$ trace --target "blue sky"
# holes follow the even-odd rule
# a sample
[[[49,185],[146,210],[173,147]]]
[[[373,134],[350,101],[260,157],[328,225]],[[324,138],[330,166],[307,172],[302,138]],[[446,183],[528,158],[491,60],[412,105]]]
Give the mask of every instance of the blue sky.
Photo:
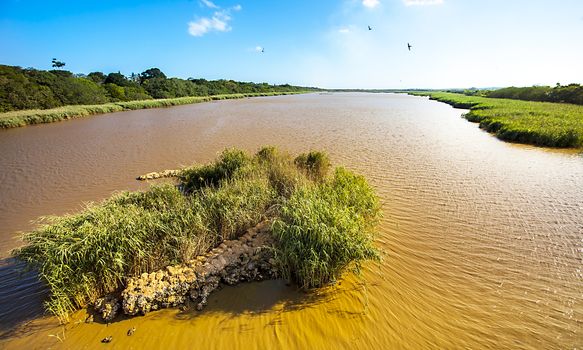
[[[65,68],[74,72],[119,71],[125,74],[138,73],[150,67],[158,67],[169,76],[295,84],[334,88],[428,88],[508,86],[583,82],[583,0],[290,0],[241,0],[53,1],[0,0],[0,64],[48,69],[53,56],[67,63]],[[407,50],[408,41],[414,48]]]

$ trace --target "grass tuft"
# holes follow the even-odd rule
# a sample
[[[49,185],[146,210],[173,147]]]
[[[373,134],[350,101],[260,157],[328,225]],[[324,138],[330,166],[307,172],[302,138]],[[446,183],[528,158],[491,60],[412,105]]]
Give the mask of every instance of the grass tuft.
[[[295,158],[294,163],[301,169],[305,171],[308,177],[315,181],[323,181],[326,176],[331,165],[328,155],[325,153],[317,151],[309,151],[311,152],[301,154]]]
[[[278,255],[284,276],[295,281],[303,288],[319,287],[336,280],[345,269],[351,266],[358,270],[362,261],[380,258],[373,244],[373,228],[380,214],[379,202],[373,191],[364,178],[342,168],[337,168],[333,178],[320,183],[307,185],[299,189],[283,204],[280,217],[276,219],[273,225],[273,233],[279,242]]]
[[[212,163],[198,167],[194,167],[186,169],[181,173],[180,178],[183,183],[184,188],[186,192],[191,193],[205,187],[214,186],[218,185],[221,180],[227,179],[231,178],[234,173],[246,165],[250,165],[251,159],[245,152],[235,149],[225,149],[216,161]]]

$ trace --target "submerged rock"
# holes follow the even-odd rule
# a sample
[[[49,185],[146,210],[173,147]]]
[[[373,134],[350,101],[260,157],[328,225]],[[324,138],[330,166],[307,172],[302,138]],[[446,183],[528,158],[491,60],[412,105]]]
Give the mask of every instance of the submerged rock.
[[[161,172],[153,172],[138,176],[137,179],[138,180],[142,181],[155,179],[172,177],[176,177],[180,175],[181,171],[182,170],[165,170]]]
[[[232,285],[245,281],[251,281],[275,278],[278,274],[273,253],[273,240],[266,221],[249,230],[237,240],[227,240],[204,256],[200,256],[186,264],[171,266],[157,272],[145,273],[139,277],[131,278],[127,281],[126,289],[121,293],[123,312],[130,315],[143,314],[161,308],[176,307],[185,303],[188,297],[195,303],[198,311],[206,305],[208,296],[219,287],[221,283]]]
[[[110,343],[112,340],[112,336],[108,336],[108,337],[102,339],[101,342],[102,343]]]

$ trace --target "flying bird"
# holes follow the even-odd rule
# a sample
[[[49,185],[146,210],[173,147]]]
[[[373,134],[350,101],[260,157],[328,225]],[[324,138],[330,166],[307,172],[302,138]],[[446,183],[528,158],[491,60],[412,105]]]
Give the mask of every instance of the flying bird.
[[[263,47],[261,50],[261,53],[264,53],[265,51],[265,50]]]
[[[408,49],[410,51],[411,51],[412,45],[409,44],[411,43],[407,43]]]
[[[372,29],[372,28],[369,24],[368,29],[370,32]]]

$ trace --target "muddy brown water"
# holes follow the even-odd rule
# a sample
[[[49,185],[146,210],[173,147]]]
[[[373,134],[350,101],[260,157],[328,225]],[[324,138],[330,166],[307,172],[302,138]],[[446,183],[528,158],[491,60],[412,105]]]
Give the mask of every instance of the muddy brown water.
[[[583,347],[583,159],[579,154],[503,143],[460,117],[463,111],[424,98],[390,94],[313,94],[307,95],[258,98],[118,113],[65,122],[0,131],[0,250],[4,258],[19,243],[15,232],[32,228],[30,221],[40,216],[79,211],[82,202],[106,199],[113,191],[146,187],[133,179],[139,174],[212,160],[221,149],[234,146],[253,151],[268,143],[293,152],[320,149],[328,150],[334,162],[365,174],[382,198],[384,214],[376,243],[385,251],[382,263],[368,263],[360,276],[348,275],[338,285],[304,295],[278,280],[225,288],[212,296],[204,311],[164,310],[135,318],[121,319],[109,325],[82,323],[86,311],[79,311],[64,329],[52,317],[42,317],[40,302],[45,294],[32,275],[16,273],[12,261],[3,260],[0,267],[0,346],[6,348],[102,348],[101,339],[113,335],[111,346],[119,348],[200,348],[253,349],[292,348],[331,349],[447,348],[570,349]],[[126,331],[136,326],[136,333],[128,338]]]

